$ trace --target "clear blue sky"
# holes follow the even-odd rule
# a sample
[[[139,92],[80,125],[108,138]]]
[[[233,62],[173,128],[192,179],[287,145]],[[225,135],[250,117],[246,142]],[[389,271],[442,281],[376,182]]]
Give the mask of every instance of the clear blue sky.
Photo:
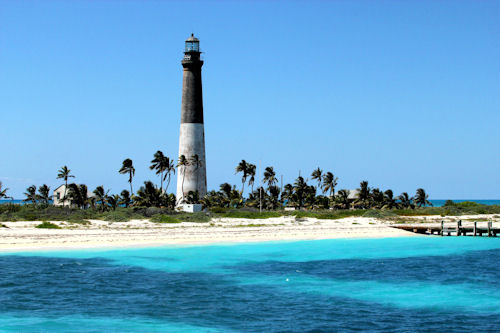
[[[210,190],[223,182],[241,184],[233,169],[242,158],[264,167],[270,165],[289,183],[300,173],[308,176],[317,165],[339,177],[339,188],[356,188],[365,179],[373,186],[414,193],[416,188],[424,187],[433,199],[500,199],[500,1],[202,1],[0,1],[0,89],[1,140],[0,179],[17,199],[30,184],[57,186],[57,169],[67,164],[81,182],[92,188],[101,184],[115,193],[128,188],[127,177],[117,173],[123,159],[132,158],[136,168],[135,189],[145,180],[159,181],[147,166],[158,148],[171,157],[177,157],[182,78],[181,61],[184,41],[193,31],[200,39],[204,56],[203,79],[208,181]]]

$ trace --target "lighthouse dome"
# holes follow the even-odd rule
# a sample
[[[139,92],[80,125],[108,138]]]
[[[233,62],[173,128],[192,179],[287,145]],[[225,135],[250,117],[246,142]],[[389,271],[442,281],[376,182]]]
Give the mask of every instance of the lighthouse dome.
[[[185,52],[200,52],[199,49],[199,39],[195,37],[194,38],[194,34],[190,34],[192,35],[185,41]]]

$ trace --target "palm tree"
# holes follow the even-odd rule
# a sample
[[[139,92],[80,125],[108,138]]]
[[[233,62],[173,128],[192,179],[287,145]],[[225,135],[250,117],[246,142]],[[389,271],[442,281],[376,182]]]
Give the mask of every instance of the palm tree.
[[[190,204],[194,204],[199,202],[200,200],[199,195],[197,191],[189,191],[186,197],[186,203]]]
[[[231,197],[232,186],[228,183],[224,183],[220,185],[220,192],[222,192],[229,200]]]
[[[38,188],[39,195],[37,197],[43,204],[48,205],[50,198],[50,194],[49,196],[50,191],[50,187],[49,187],[45,184],[44,184]]]
[[[323,193],[325,193],[328,191],[330,191],[330,196],[332,199],[335,192],[335,188],[337,184],[338,178],[333,175],[333,173],[329,172],[327,172],[323,177]]]
[[[268,184],[268,188],[270,188],[275,185],[276,182],[277,184],[276,174],[272,167],[266,167],[264,173],[264,177],[263,182]]]
[[[312,179],[317,181],[318,183],[318,189],[321,189],[322,176],[323,172],[319,167],[313,171],[311,175]]]
[[[358,194],[358,198],[361,200],[369,200],[370,196],[370,188],[367,181],[362,181],[360,184],[360,186]]]
[[[425,206],[424,207],[427,205],[432,206],[432,204],[429,200],[428,202],[428,196],[425,191],[424,189],[421,188],[417,189],[414,201],[419,207]]]
[[[391,209],[395,207],[397,207],[396,199],[394,198],[393,191],[389,189],[384,192],[384,199],[385,203],[383,207],[383,208],[387,208]]]
[[[110,205],[113,210],[117,210],[116,209],[120,202],[120,196],[115,194],[116,195],[110,195],[112,196],[107,195],[106,198],[107,203]]]
[[[107,199],[109,190],[107,191],[104,190],[103,186],[97,186],[95,190],[92,192],[95,194],[97,201],[100,201],[101,210],[104,211],[106,207]]]
[[[133,163],[131,159],[127,158],[122,162],[122,166],[119,170],[119,173],[122,174],[127,174],[129,175],[129,179],[128,181],[130,184],[130,192],[133,193],[132,183],[133,177],[135,174],[135,169],[133,165]]]
[[[63,198],[66,197],[67,190],[68,186],[68,179],[71,178],[75,178],[75,176],[70,174],[71,170],[66,166],[63,166],[58,172],[57,178],[55,179],[63,179],[65,182],[65,188],[63,196]],[[64,206],[64,202],[63,200],[63,204]]]
[[[290,184],[286,184],[284,187],[282,194],[282,198],[283,202],[285,200],[290,201],[292,200],[293,192],[293,186]]]
[[[348,209],[350,204],[349,199],[349,194],[350,194],[349,190],[343,189],[342,189],[338,191],[336,196],[335,198],[337,203],[344,209]]]
[[[0,199],[5,198],[9,198],[6,194],[6,193],[8,189],[9,188],[2,189],[2,185],[3,187],[1,180],[0,182]]]
[[[273,210],[277,208],[280,202],[279,199],[280,189],[278,186],[272,185],[270,186],[269,187],[269,199],[268,197],[269,204],[269,208],[273,209]]]
[[[409,197],[408,193],[406,192],[404,192],[397,198],[400,202],[401,206],[402,206],[405,208],[414,208],[413,201],[413,197]]]
[[[360,189],[359,187],[357,198],[355,202],[356,206],[359,208],[365,209],[369,207],[370,205],[371,194],[371,190],[369,186],[367,181],[363,181],[361,182],[360,183]]]
[[[376,208],[382,208],[382,207],[384,204],[384,194],[379,188],[375,188],[373,189],[372,190],[370,196],[372,200],[372,205]]]
[[[183,203],[184,201],[184,190],[183,186],[184,184],[186,167],[190,165],[190,163],[188,159],[187,159],[185,155],[180,155],[179,158],[178,162],[177,167],[178,168],[182,167],[182,176],[183,174],[181,186],[182,197],[177,199],[179,200],[179,203]]]
[[[253,193],[253,186],[255,181],[256,169],[256,165],[249,163],[247,163],[247,172],[249,177],[250,177],[248,181],[249,186],[251,186],[251,189]]]
[[[121,197],[119,203],[120,205],[124,205],[127,209],[129,207],[132,202],[129,191],[125,190],[123,190],[120,195]]]
[[[88,197],[88,189],[86,185],[82,184],[78,185],[74,183],[72,183],[68,185],[68,189],[67,196],[62,198],[64,203],[68,199],[72,205],[76,206],[82,209],[86,208],[90,200]]]
[[[166,170],[168,166],[170,161],[169,160],[162,152],[158,150],[154,155],[154,159],[151,162],[150,169],[152,170],[156,170],[156,174],[161,176],[160,177],[160,188],[163,192],[163,183],[164,179],[163,174]]]
[[[37,186],[33,185],[27,188],[25,193],[26,199],[22,200],[25,202],[30,202],[34,205],[36,205],[37,202],[36,187]]]
[[[189,164],[195,167],[196,181],[197,184],[198,182],[198,169],[202,166],[202,162],[199,157],[198,154],[194,154],[191,158],[190,157]],[[192,197],[189,199],[193,200],[196,198]],[[192,203],[194,203],[193,201]],[[197,194],[197,191],[196,192]]]
[[[294,195],[293,195],[296,200],[297,205],[298,203],[298,208],[301,209],[304,203],[304,200],[308,190],[308,186],[303,177],[299,176],[294,183],[293,187]]]
[[[165,192],[167,191],[171,180],[171,174],[175,174],[175,166],[173,160],[172,160],[167,157],[166,158],[165,164],[166,164],[164,180],[167,180],[167,184],[166,187]]]
[[[237,166],[235,169],[236,173],[242,172],[242,188],[241,193],[243,197],[244,188],[244,185],[246,182],[248,175],[248,165],[246,161],[244,160],[242,160]]]
[[[134,205],[148,207],[160,207],[162,194],[160,189],[159,189],[150,181],[145,181],[143,186],[141,186],[137,192],[137,196],[134,197]]]

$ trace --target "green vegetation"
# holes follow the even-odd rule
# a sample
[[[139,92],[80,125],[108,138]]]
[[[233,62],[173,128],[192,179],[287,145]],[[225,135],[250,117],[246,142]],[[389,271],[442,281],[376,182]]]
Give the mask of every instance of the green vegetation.
[[[308,217],[320,219],[340,219],[348,217],[370,217],[384,219],[390,219],[398,217],[421,216],[435,215],[440,216],[452,216],[486,214],[500,214],[500,205],[461,205],[437,207],[426,207],[411,209],[355,209],[347,210],[339,209],[327,210],[323,209],[286,211],[282,210],[266,211],[260,212],[256,209],[242,208],[238,209],[220,208],[209,209],[209,212],[190,213],[176,212],[166,208],[148,207],[119,207],[115,210],[103,211],[96,209],[88,209],[84,210],[76,208],[48,206],[44,207],[27,204],[23,205],[9,204],[2,204],[0,208],[0,222],[15,221],[67,221],[71,223],[87,224],[89,219],[103,220],[113,222],[125,222],[135,219],[150,219],[154,222],[165,223],[190,222],[208,222],[213,218],[235,218],[258,219],[276,218],[283,216],[294,216],[298,219]]]
[[[170,215],[159,214],[152,217],[151,220],[152,222],[163,223],[178,223],[182,222],[178,219]]]
[[[125,222],[135,219],[150,219],[157,223],[209,222],[213,217],[259,219],[286,216],[294,216],[298,219],[309,217],[320,219],[337,219],[360,216],[395,220],[399,217],[428,215],[449,216],[457,216],[469,214],[500,214],[500,205],[492,206],[483,205],[473,202],[456,203],[449,201],[442,207],[432,207],[425,189],[418,188],[413,198],[406,191],[396,197],[391,189],[383,190],[370,187],[367,181],[361,181],[354,194],[346,189],[336,190],[338,179],[332,172],[322,170],[318,167],[311,174],[312,184],[308,184],[308,178],[300,176],[292,183],[278,186],[277,171],[271,166],[264,167],[262,175],[262,186],[253,189],[257,177],[255,164],[242,160],[235,168],[236,174],[241,175],[241,188],[227,183],[221,184],[218,190],[212,190],[202,197],[196,192],[191,192],[179,199],[172,193],[167,193],[171,177],[177,167],[181,173],[180,182],[183,189],[185,167],[200,168],[202,162],[198,156],[180,156],[175,166],[173,160],[157,150],[149,167],[160,177],[159,185],[147,180],[134,194],[132,182],[136,171],[132,160],[127,158],[122,163],[119,173],[128,176],[130,191],[122,190],[120,194],[110,194],[103,185],[97,187],[91,192],[85,184],[68,183],[69,178],[75,178],[68,166],[63,166],[58,172],[56,178],[62,180],[66,186],[63,197],[58,201],[66,203],[66,207],[50,205],[50,189],[47,185],[27,187],[25,194],[25,205],[7,204],[0,205],[0,221],[67,221],[71,223],[89,224],[88,219],[95,219],[113,222]],[[206,212],[192,214],[178,212],[174,209],[179,202],[192,203],[201,203]],[[0,199],[7,198],[7,190],[0,181]],[[285,206],[297,210],[284,210]],[[249,192],[245,196],[245,184]]]
[[[59,226],[50,222],[45,221],[40,224],[36,226],[36,228],[53,229],[62,229]]]

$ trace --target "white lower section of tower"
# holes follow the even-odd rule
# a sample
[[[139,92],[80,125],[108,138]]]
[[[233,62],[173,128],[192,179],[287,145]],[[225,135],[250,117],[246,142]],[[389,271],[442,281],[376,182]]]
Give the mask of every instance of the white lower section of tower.
[[[177,182],[177,204],[181,204],[190,191],[198,192],[199,198],[203,198],[207,191],[206,168],[205,149],[204,124],[196,123],[181,123],[179,143],[179,156],[184,155],[188,161],[190,165],[178,167]],[[194,155],[198,155],[200,165],[193,165],[192,159]]]

